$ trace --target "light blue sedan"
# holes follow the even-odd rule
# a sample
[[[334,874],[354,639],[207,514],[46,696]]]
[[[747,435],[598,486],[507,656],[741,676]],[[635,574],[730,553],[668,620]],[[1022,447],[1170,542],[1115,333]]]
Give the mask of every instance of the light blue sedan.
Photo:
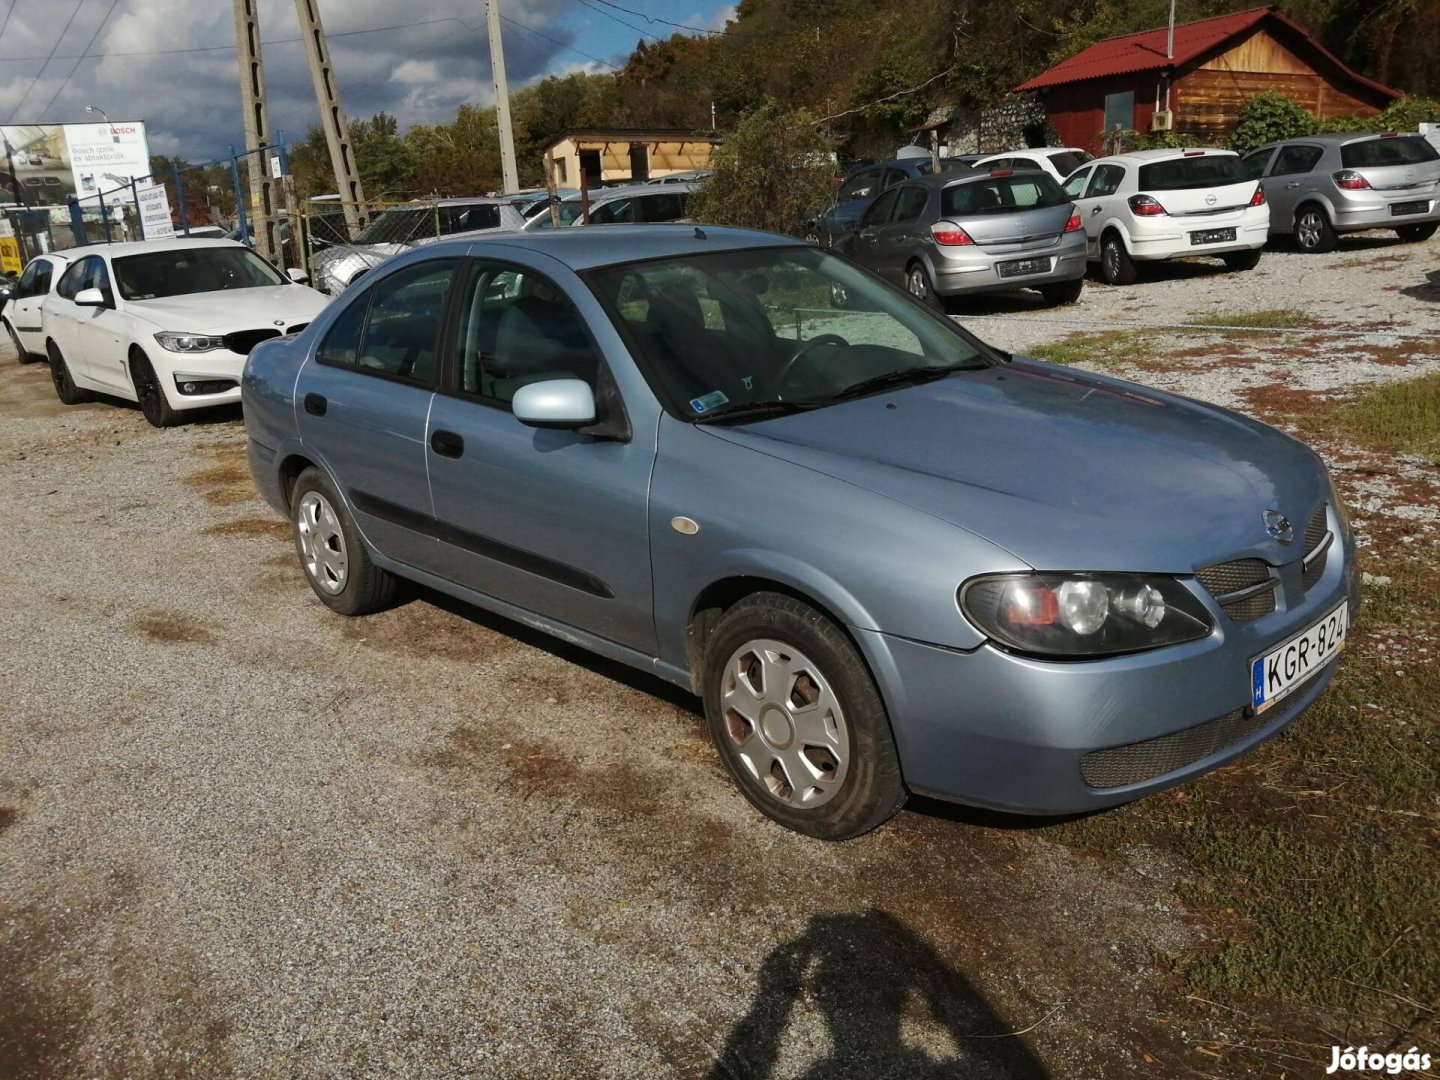
[[[672,681],[701,695],[717,749],[743,794],[782,825],[828,840],[856,836],[888,819],[912,791],[1028,814],[1066,814],[1114,805],[1191,778],[1245,752],[1294,720],[1324,690],[1357,609],[1353,541],[1323,463],[1302,444],[1250,418],[1130,384],[1005,355],[837,255],[769,234],[708,227],[620,227],[438,243],[393,259],[294,336],[261,344],[250,356],[242,383],[251,468],[264,497],[292,520],[298,554],[317,597],[340,614],[361,615],[393,602],[399,578],[411,579]]]

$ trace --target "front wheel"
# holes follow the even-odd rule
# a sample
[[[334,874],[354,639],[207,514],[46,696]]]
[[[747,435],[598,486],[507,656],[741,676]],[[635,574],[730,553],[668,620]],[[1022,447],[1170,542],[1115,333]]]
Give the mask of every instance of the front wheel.
[[[1083,279],[1077,279],[1071,281],[1041,286],[1039,291],[1046,304],[1052,307],[1074,303],[1078,301],[1083,291]]]
[[[65,361],[58,347],[51,341],[46,344],[53,384],[59,400],[66,405],[75,405],[90,401],[94,398],[91,392],[76,385]]]
[[[1402,241],[1409,242],[1422,242],[1432,238],[1440,227],[1440,223],[1431,222],[1431,223],[1401,226],[1396,229],[1397,234]]]
[[[1101,259],[1102,275],[1106,283],[1113,286],[1121,286],[1133,284],[1137,280],[1138,274],[1135,266],[1120,236],[1112,232],[1105,236],[1101,244]]]
[[[1337,245],[1338,238],[1325,213],[1319,206],[1309,205],[1304,207],[1297,213],[1294,228],[1294,235],[1297,246],[1303,252],[1315,254],[1331,252]]]
[[[304,470],[297,479],[292,496],[292,523],[297,553],[309,584],[320,600],[337,613],[351,616],[364,615],[384,608],[392,602],[397,590],[396,578],[375,565],[337,491],[325,473],[313,466]]]
[[[151,362],[142,352],[137,351],[132,354],[130,365],[130,373],[142,414],[151,425],[157,428],[172,427],[180,421],[180,414],[169,403]]]
[[[1240,272],[1252,270],[1259,264],[1261,257],[1261,249],[1253,249],[1248,251],[1229,253],[1222,256],[1227,270],[1234,272]]]
[[[746,798],[760,811],[787,828],[818,839],[841,840],[857,837],[888,820],[904,804],[906,793],[886,711],[865,664],[845,634],[825,616],[793,596],[758,592],[735,605],[720,619],[707,646],[701,675],[705,709],[713,739],[730,774]]]

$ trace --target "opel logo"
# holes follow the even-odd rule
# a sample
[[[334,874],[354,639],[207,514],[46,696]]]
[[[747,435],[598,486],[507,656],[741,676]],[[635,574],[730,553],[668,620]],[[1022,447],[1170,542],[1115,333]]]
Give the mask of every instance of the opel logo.
[[[1286,516],[1276,509],[1267,509],[1262,513],[1267,533],[1273,538],[1287,545],[1293,541],[1293,529],[1290,521]]]
[[[1207,205],[1214,205],[1217,201],[1217,197],[1214,193],[1206,194],[1205,201]]]

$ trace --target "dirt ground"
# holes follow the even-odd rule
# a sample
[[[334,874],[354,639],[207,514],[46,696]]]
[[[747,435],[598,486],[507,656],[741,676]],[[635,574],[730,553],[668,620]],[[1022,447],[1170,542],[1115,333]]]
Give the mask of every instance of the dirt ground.
[[[250,489],[238,411],[162,433],[121,402],[61,407],[43,365],[19,366],[7,346],[0,358],[0,1041],[1,1077],[462,1077],[965,1078],[1018,1080],[1257,1075],[1253,1058],[1224,1058],[1211,1048],[1241,1025],[1190,999],[1174,968],[1218,932],[1184,906],[1180,891],[1192,869],[1161,848],[1138,845],[1108,858],[1063,841],[1056,823],[1000,818],[919,800],[878,833],[838,846],[786,834],[753,812],[723,776],[694,701],[667,685],[430,593],[366,620],[335,617],[307,589],[284,527]],[[959,317],[996,345],[1018,349],[1080,331],[1283,307],[1307,310],[1324,335],[1159,335],[1161,353],[1188,349],[1213,360],[1121,372],[1255,412],[1261,389],[1344,387],[1436,369],[1440,240],[1412,248],[1354,240],[1329,257],[1269,254],[1253,277],[1177,267],[1128,290],[1091,285],[1079,306],[1039,313],[1027,299],[972,303]],[[1435,487],[1375,482],[1376,507],[1420,507],[1414,530],[1434,530]],[[1309,1052],[1265,1075],[1318,1076],[1330,1060],[1327,1042]]]

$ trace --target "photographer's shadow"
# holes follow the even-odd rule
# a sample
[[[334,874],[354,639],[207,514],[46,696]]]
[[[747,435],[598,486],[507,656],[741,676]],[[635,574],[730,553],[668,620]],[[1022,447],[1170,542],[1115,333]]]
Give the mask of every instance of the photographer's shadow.
[[[814,917],[803,935],[774,949],[761,967],[757,994],[745,1016],[735,1024],[707,1080],[770,1080],[782,1065],[786,1074],[814,1080],[1045,1080],[1049,1073],[964,976],[952,969],[932,947],[888,913],[874,909],[854,915]],[[801,1046],[786,1035],[802,996],[820,1013],[828,1038]]]

